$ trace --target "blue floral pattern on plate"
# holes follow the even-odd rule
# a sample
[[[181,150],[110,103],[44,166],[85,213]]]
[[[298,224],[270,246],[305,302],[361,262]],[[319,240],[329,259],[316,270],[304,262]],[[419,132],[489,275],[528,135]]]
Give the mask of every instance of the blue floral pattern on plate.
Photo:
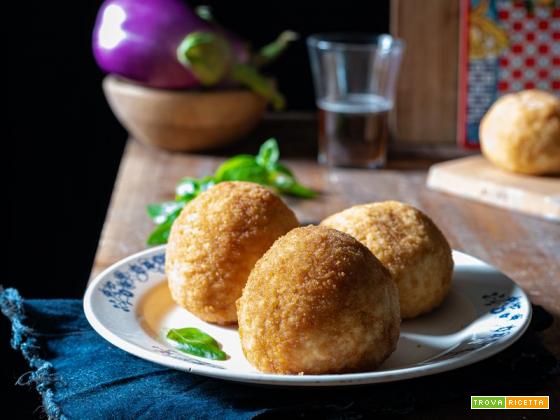
[[[149,280],[149,272],[164,273],[165,257],[165,253],[159,253],[148,258],[141,258],[129,264],[127,270],[115,270],[112,275],[111,279],[106,281],[99,289],[108,299],[115,309],[119,309],[125,312],[130,312],[132,305],[131,299],[134,297],[134,291],[137,283],[144,283]]]
[[[150,330],[145,332],[141,326],[142,312],[136,313],[136,308],[145,292],[163,281],[165,258],[164,248],[150,250],[119,263],[102,275],[91,287],[90,295],[86,297],[91,301],[95,295],[95,300],[105,303],[97,308],[106,320],[100,323],[119,337],[127,337],[128,342],[116,341],[116,345],[134,354],[135,346],[177,361],[169,360],[164,364],[196,373],[213,372],[212,376],[222,377],[224,371],[244,372],[248,375],[263,375],[247,369],[247,361],[241,362],[241,370],[236,370],[241,356],[239,351],[228,352],[232,357],[223,363],[213,363],[197,357],[192,357],[173,348],[160,336]],[[428,341],[428,347],[433,343],[432,352],[424,357],[421,352],[415,360],[397,367],[404,370],[422,368],[417,372],[449,370],[445,366],[452,366],[487,354],[503,348],[505,343],[512,342],[529,321],[531,312],[530,304],[522,291],[507,279],[499,281],[494,279],[494,284],[458,289],[466,292],[467,300],[474,309],[472,323],[461,324],[460,331],[442,331],[439,336],[443,341]],[[215,331],[216,337],[226,348],[235,349],[238,344],[238,339],[232,347],[231,334],[220,336],[221,332]],[[456,280],[463,286],[472,274],[468,269],[463,269]],[[368,379],[362,383],[384,382],[386,380]],[[380,376],[383,370],[368,373],[373,377]],[[415,331],[416,334],[425,334],[422,339],[426,340],[432,334]],[[139,356],[159,363],[161,358],[154,360],[144,354]],[[145,340],[142,334],[147,334],[149,338]],[[110,337],[109,340],[114,343],[115,338]],[[391,365],[387,370],[396,369]],[[186,366],[179,364],[186,361]],[[92,317],[91,310],[88,319]],[[160,324],[154,330],[159,330]]]
[[[505,319],[516,320],[521,318],[522,314],[516,313],[521,309],[520,296],[514,296],[506,297],[505,294],[499,294],[495,292],[489,295],[483,295],[482,297],[485,301],[485,306],[494,306],[489,312],[493,314],[498,314],[499,318]]]
[[[482,295],[484,306],[491,307],[489,312],[498,324],[487,332],[485,335],[480,336],[474,335],[456,345],[454,349],[434,358],[428,360],[423,364],[446,360],[460,355],[466,353],[476,351],[509,335],[513,332],[519,321],[523,318],[521,302],[521,296],[508,296],[504,293],[495,292]]]

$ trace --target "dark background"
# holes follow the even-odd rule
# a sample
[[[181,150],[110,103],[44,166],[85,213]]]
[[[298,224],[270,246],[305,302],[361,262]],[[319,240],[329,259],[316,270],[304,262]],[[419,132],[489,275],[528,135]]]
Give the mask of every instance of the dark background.
[[[6,80],[12,93],[4,104],[8,106],[8,131],[3,142],[12,149],[3,155],[6,160],[4,180],[9,187],[10,229],[9,261],[1,265],[1,284],[17,286],[25,297],[80,297],[87,281],[120,158],[127,135],[113,116],[105,100],[100,86],[103,74],[96,66],[91,53],[91,33],[95,17],[101,1],[81,1],[72,3],[37,2],[32,5],[21,3],[5,20],[3,30],[10,49]],[[302,38],[313,32],[336,31],[387,32],[389,19],[388,1],[273,1],[259,2],[223,1],[191,1],[190,5],[207,4],[212,6],[217,20],[258,47],[272,40],[284,29],[292,29],[300,33]],[[276,63],[267,68],[268,72],[278,77],[280,90],[287,96],[289,110],[312,110],[314,106],[312,83],[304,40],[300,40]]]
[[[97,68],[91,54],[91,32],[100,1],[44,1],[3,3],[2,35],[3,59],[1,65],[4,84],[2,99],[5,125],[2,131],[2,183],[6,188],[2,209],[9,233],[3,236],[6,247],[1,261],[0,285],[17,287],[25,298],[81,297],[87,282],[126,137],[126,133],[113,116],[104,99],[100,85],[103,75]],[[337,1],[223,1],[190,2],[190,5],[210,4],[218,21],[258,46],[271,40],[284,29],[296,30],[303,37],[313,32],[334,31],[387,32],[389,19],[388,0],[378,1],[341,0]],[[280,90],[287,96],[289,110],[313,109],[313,92],[304,42],[300,41],[293,45],[285,56],[267,70],[279,79]],[[18,417],[41,414],[36,393],[12,385],[26,369],[21,356],[8,348],[9,322],[0,316],[0,347],[2,374],[3,400],[17,408]]]

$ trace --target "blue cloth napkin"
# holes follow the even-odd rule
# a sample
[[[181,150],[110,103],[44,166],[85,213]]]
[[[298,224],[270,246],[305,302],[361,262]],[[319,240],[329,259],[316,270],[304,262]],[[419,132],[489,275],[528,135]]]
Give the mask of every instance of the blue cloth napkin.
[[[32,369],[20,378],[20,382],[34,384],[42,397],[44,410],[50,418],[174,419],[178,418],[211,419],[282,418],[300,416],[328,418],[358,418],[387,413],[403,413],[425,411],[448,401],[457,400],[460,406],[468,407],[470,395],[482,393],[488,395],[505,395],[516,390],[526,392],[537,389],[558,378],[558,361],[540,345],[532,331],[548,327],[552,321],[547,313],[536,308],[533,324],[524,337],[506,351],[484,362],[448,373],[396,383],[344,388],[291,389],[252,386],[207,378],[169,369],[135,357],[113,346],[98,335],[89,325],[84,315],[81,300],[23,300],[15,289],[2,290],[0,286],[0,309],[12,322],[12,347],[21,351]]]

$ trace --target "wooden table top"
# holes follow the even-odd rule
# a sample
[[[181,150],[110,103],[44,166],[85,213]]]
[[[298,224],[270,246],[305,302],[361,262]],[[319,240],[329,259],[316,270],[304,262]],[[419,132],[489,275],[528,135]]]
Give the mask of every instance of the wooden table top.
[[[322,192],[321,197],[311,200],[284,198],[303,224],[316,223],[331,214],[355,204],[390,199],[405,201],[423,210],[438,224],[454,248],[472,255],[496,266],[510,277],[528,293],[533,303],[542,306],[556,318],[553,327],[546,330],[543,339],[548,350],[560,358],[560,225],[554,223],[429,190],[425,187],[426,171],[432,161],[424,159],[392,159],[388,169],[378,170],[338,169],[329,171],[310,159],[287,158],[286,162],[292,167],[300,180]],[[199,177],[212,173],[224,158],[216,156],[171,153],[144,146],[134,141],[129,141],[124,154],[92,271],[93,276],[120,259],[147,247],[145,241],[152,227],[145,210],[147,204],[172,199],[176,181],[185,176]],[[288,155],[309,154],[309,150],[302,150],[300,142],[281,143],[281,151]],[[250,143],[238,148],[242,151],[256,152],[258,145]],[[233,150],[226,149],[225,154],[237,153]]]

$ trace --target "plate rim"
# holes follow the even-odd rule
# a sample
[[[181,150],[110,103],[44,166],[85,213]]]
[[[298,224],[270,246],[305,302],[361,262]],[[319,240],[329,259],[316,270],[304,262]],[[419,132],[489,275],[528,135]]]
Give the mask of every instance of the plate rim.
[[[132,260],[160,252],[165,250],[166,245],[159,245],[132,254],[110,265],[92,279],[88,285],[83,297],[83,309],[87,320],[94,330],[106,340],[122,350],[139,358],[177,370],[209,377],[236,382],[296,387],[319,386],[348,386],[390,382],[432,375],[457,369],[489,358],[502,351],[517,341],[526,331],[532,318],[532,306],[529,298],[523,289],[508,276],[492,265],[467,253],[453,249],[453,254],[465,256],[485,265],[492,269],[501,273],[512,283],[516,292],[521,294],[524,300],[528,303],[527,312],[522,325],[504,340],[496,342],[482,349],[472,352],[457,355],[452,358],[426,364],[389,370],[338,374],[312,375],[290,375],[255,372],[234,372],[226,369],[222,370],[207,366],[194,364],[185,360],[179,360],[141,347],[124,339],[105,326],[96,316],[92,304],[93,294],[99,284],[110,272]]]

